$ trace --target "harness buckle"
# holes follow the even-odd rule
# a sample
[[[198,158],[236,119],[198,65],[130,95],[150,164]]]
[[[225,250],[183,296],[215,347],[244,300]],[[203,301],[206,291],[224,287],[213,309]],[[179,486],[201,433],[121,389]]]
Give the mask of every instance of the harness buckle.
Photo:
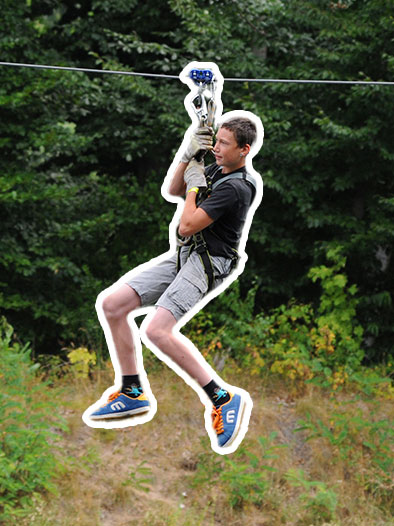
[[[203,254],[201,253],[207,252],[207,246],[204,242],[204,244],[196,244],[195,247],[195,251],[199,254]]]
[[[195,247],[196,252],[199,254],[209,251],[205,240],[201,232],[196,232],[198,233],[194,234],[193,239]]]

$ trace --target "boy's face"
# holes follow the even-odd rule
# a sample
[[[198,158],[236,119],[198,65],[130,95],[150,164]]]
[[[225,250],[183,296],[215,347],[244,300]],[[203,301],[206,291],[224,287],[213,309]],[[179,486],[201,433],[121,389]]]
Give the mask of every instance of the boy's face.
[[[229,173],[245,165],[245,157],[250,149],[249,144],[242,148],[239,147],[237,143],[233,132],[225,128],[221,127],[216,136],[216,142],[213,151],[217,165],[222,166],[223,168],[222,173]]]

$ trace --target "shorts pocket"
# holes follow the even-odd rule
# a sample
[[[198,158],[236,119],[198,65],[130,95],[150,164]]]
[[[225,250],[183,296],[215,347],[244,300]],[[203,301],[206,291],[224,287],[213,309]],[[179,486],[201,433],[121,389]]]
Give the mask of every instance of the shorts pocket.
[[[188,276],[184,276],[178,281],[177,286],[168,290],[168,297],[171,302],[176,305],[177,308],[180,312],[185,313],[191,310],[205,295],[207,291],[207,284],[201,282],[201,280],[192,279]]]

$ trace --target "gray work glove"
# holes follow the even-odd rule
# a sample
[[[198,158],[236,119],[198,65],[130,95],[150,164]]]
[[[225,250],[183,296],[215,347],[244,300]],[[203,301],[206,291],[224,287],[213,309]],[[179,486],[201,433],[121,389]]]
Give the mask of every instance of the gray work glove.
[[[206,181],[204,173],[204,162],[199,162],[193,159],[189,164],[184,174],[184,180],[186,184],[186,193],[188,193],[191,188],[196,187],[200,189],[207,187]]]
[[[186,149],[181,159],[182,162],[189,162],[198,154],[204,154],[208,151],[213,149],[213,129],[209,127],[205,126],[196,129],[191,136],[189,144]]]

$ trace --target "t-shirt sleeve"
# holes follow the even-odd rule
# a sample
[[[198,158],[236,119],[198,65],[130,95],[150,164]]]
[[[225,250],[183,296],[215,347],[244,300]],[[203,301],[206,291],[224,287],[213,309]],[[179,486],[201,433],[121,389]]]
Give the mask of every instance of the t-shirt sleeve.
[[[221,217],[222,215],[231,210],[238,200],[237,190],[230,184],[224,184],[219,187],[206,199],[200,204],[200,208],[202,208],[209,216],[209,217],[215,221]]]

